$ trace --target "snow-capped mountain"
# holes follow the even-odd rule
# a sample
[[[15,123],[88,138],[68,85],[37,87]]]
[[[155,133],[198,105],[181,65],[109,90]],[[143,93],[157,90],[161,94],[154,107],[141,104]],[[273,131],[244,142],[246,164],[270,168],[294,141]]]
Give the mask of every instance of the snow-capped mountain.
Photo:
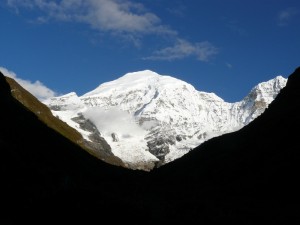
[[[271,80],[259,84],[250,91],[249,95],[239,102],[231,103],[226,102],[215,94],[198,91],[191,85],[185,82],[169,76],[163,76],[148,70],[124,74],[120,79],[102,84],[95,89],[81,96],[77,96],[74,92],[66,95],[49,99],[44,102],[51,110],[53,114],[80,132],[84,138],[90,141],[98,135],[104,138],[109,144],[114,155],[122,159],[128,168],[150,170],[154,167],[168,163],[182,156],[198,145],[211,138],[226,133],[238,130],[252,121],[264,111],[286,84],[287,79],[279,75]]]

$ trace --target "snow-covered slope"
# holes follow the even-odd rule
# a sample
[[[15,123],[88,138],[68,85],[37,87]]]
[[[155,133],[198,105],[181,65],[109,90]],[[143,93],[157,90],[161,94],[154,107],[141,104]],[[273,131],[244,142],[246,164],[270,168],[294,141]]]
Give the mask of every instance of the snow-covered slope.
[[[155,166],[159,166],[174,160],[185,154],[195,147],[212,137],[237,130],[246,125],[262,113],[285,85],[287,80],[280,75],[273,79],[259,84],[252,89],[248,96],[239,102],[229,103],[212,93],[198,91],[191,85],[185,82],[169,76],[163,76],[148,70],[138,72],[129,73],[116,80],[102,84],[95,89],[79,97],[73,92],[63,96],[49,99],[43,103],[49,106],[54,114],[82,133],[84,137],[88,139],[90,130],[85,129],[77,123],[75,117],[87,120],[97,128],[101,135],[110,145],[113,153],[124,161],[129,168],[149,170]]]

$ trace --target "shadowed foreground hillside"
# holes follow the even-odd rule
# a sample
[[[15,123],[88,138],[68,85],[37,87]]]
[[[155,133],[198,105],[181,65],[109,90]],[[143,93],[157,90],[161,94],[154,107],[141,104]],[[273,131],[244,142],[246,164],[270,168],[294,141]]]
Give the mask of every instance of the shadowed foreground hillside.
[[[93,143],[85,140],[79,132],[71,127],[67,124],[59,119],[53,116],[51,110],[30,93],[27,91],[12,78],[6,77],[6,80],[10,87],[12,96],[16,99],[37,116],[39,120],[43,121],[48,126],[78,145],[85,150],[96,157],[106,162],[111,164],[125,167],[122,161],[117,157],[112,154],[111,149],[107,142],[103,138],[99,138],[99,140]]]
[[[10,88],[4,77],[0,75],[0,136],[1,184],[0,195],[2,212],[1,210],[0,224],[16,224],[27,222],[38,224],[51,224],[61,222],[81,222],[110,223],[150,224],[257,224],[261,222],[269,224],[298,224],[300,220],[300,200],[298,178],[300,167],[299,137],[300,117],[297,109],[300,105],[300,67],[289,76],[287,84],[262,115],[239,131],[211,139],[181,158],[150,172],[134,171],[104,163],[89,154],[75,144],[48,127],[33,113],[11,96]]]

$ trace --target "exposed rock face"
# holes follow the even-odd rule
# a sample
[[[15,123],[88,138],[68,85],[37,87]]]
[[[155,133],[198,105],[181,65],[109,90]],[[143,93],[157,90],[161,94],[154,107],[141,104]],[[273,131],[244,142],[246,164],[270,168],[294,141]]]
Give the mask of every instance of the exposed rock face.
[[[118,142],[119,140],[118,135],[116,133],[112,133],[111,135],[113,140],[113,142]]]
[[[84,118],[82,114],[78,114],[78,117],[76,117],[72,118],[73,121],[79,124],[80,128],[85,131],[90,132],[89,136],[88,137],[90,141],[85,140],[85,145],[91,149],[99,158],[104,159],[108,157],[115,157],[112,153],[111,148],[105,140],[101,135],[97,128],[91,121]]]
[[[262,113],[285,85],[287,79],[278,76],[271,80],[259,84],[252,89],[248,96],[239,102],[231,103],[226,102],[213,93],[207,93],[195,90],[193,86],[185,82],[169,76],[164,76],[148,70],[134,73],[129,73],[114,81],[102,84],[94,90],[79,97],[73,92],[67,95],[50,99],[45,102],[54,114],[81,132],[90,142],[92,130],[83,130],[81,126],[73,122],[72,118],[76,118],[79,114],[97,127],[102,138],[106,140],[111,147],[112,154],[120,158],[132,168],[144,164],[160,166],[177,159],[205,141],[219,135],[237,130],[248,124]]]

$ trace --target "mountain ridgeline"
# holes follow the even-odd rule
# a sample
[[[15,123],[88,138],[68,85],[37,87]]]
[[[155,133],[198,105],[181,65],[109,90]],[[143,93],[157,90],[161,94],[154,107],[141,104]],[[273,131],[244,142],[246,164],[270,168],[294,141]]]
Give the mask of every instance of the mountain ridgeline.
[[[49,99],[44,102],[51,110],[53,114],[57,116],[83,135],[86,140],[91,143],[100,138],[104,139],[111,147],[112,154],[121,159],[127,168],[144,170],[148,171],[181,157],[195,147],[213,137],[238,130],[252,121],[265,110],[274,99],[278,93],[286,84],[286,79],[281,76],[277,76],[273,79],[259,84],[253,88],[247,96],[239,102],[231,103],[226,102],[214,94],[198,91],[191,85],[183,81],[169,76],[161,75],[149,70],[128,73],[116,80],[102,84],[93,90],[79,97],[74,92],[61,96]]]
[[[300,171],[299,132],[300,120],[298,110],[300,106],[300,68],[297,68],[288,78],[285,86],[281,89],[276,97],[260,115],[251,122],[236,131],[211,138],[179,158],[148,172],[141,170],[131,170],[102,161],[88,152],[75,142],[51,127],[34,112],[27,107],[16,98],[7,78],[0,74],[0,115],[1,123],[0,136],[1,184],[0,188],[1,206],[0,224],[17,224],[30,222],[30,224],[51,224],[60,222],[89,224],[96,221],[100,222],[140,224],[207,224],[256,225],[263,221],[269,224],[298,224],[300,220],[300,201],[298,175]]]

